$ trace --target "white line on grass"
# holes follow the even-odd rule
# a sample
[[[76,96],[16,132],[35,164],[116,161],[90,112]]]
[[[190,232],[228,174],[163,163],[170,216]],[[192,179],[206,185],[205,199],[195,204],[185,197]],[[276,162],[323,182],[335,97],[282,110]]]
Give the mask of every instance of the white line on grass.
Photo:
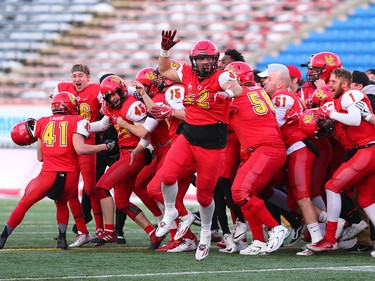
[[[131,274],[107,275],[85,276],[71,276],[51,277],[29,278],[14,278],[4,279],[0,278],[0,281],[10,281],[33,280],[64,280],[99,279],[122,278],[131,278],[150,277],[169,276],[192,275],[200,275],[221,274],[244,273],[254,273],[265,272],[269,273],[273,272],[290,271],[306,271],[313,270],[344,271],[367,272],[375,272],[375,266],[348,266],[344,267],[323,267],[291,268],[279,268],[269,269],[271,268],[263,269],[245,270],[223,271],[211,271],[189,272],[179,272],[157,273]]]

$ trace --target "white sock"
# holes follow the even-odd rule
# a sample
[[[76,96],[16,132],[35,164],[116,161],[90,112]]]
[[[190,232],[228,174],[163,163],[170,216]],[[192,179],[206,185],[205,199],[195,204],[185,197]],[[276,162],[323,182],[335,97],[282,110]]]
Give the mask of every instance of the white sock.
[[[165,208],[168,209],[174,209],[175,207],[175,203],[178,190],[177,181],[176,183],[170,186],[169,186],[162,184],[162,192],[164,200]]]
[[[342,205],[341,201],[341,197],[339,193],[336,193],[332,191],[328,190],[326,190],[327,198],[327,211],[328,215],[327,219],[328,221],[337,222],[340,215]]]
[[[200,206],[199,208],[201,220],[201,229],[204,231],[210,231],[211,229],[212,219],[215,208],[215,204],[213,200],[209,206],[204,208],[205,207]]]
[[[315,243],[319,241],[323,238],[320,230],[319,223],[317,222],[306,225],[311,236],[312,243]]]

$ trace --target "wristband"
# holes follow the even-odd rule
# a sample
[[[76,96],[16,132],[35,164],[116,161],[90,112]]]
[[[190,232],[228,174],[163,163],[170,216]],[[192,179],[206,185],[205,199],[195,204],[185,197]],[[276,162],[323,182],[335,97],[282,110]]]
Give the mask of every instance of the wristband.
[[[225,92],[230,96],[228,97],[233,98],[234,96],[234,94],[232,90],[228,89],[225,90]]]
[[[168,51],[161,49],[160,53],[160,57],[169,57],[169,51]]]
[[[369,122],[372,116],[372,114],[368,114],[365,118],[365,120]]]

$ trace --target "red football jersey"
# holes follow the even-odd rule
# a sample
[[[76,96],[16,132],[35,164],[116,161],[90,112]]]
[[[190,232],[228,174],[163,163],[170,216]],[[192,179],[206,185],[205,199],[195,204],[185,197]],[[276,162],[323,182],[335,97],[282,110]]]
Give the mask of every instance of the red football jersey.
[[[42,150],[44,154],[43,161],[42,171],[54,171],[75,172],[79,172],[79,168],[77,154],[74,148],[72,139],[74,134],[77,133],[87,137],[89,134],[89,125],[88,121],[77,115],[67,115],[53,114],[55,115],[40,118],[36,123],[35,136],[42,140]]]
[[[284,146],[284,144],[280,129],[276,120],[273,105],[267,93],[260,86],[248,87],[243,86],[243,93],[237,98],[233,99],[231,112],[229,120],[230,120],[230,125],[239,139],[242,147],[246,148],[255,148],[261,145],[267,144]]]
[[[184,101],[185,94],[185,90],[183,86],[179,84],[177,85],[173,85],[167,88],[167,89],[164,94],[165,98],[164,102],[173,108],[179,110],[184,110],[183,99]],[[172,139],[172,143],[176,138],[178,136],[176,132],[181,122],[181,120],[177,118],[173,117],[170,118],[165,120],[167,120],[169,124],[169,132],[170,138]]]
[[[151,132],[150,137],[151,135],[150,143],[156,148],[165,145],[170,139],[169,132],[169,128],[170,124],[168,119],[163,119],[165,120],[160,120],[159,123],[155,129]],[[164,104],[165,97],[165,93],[158,93],[151,99],[153,100],[155,104],[159,105],[159,106]]]
[[[308,137],[299,129],[299,123],[295,122],[291,124],[287,124],[287,120],[285,118],[286,113],[288,109],[292,109],[294,111],[298,113],[302,113],[306,109],[302,103],[299,99],[294,93],[287,91],[280,91],[275,94],[272,98],[272,103],[275,109],[276,117],[279,125],[281,129],[285,144],[289,146]]]
[[[136,147],[140,139],[136,136],[132,134],[128,129],[120,128],[117,123],[117,119],[120,115],[127,123],[133,124],[147,117],[147,108],[143,103],[132,96],[128,95],[122,105],[121,109],[113,109],[109,107],[107,103],[103,99],[103,108],[104,114],[110,118],[112,122],[118,133],[118,143],[119,147]]]
[[[361,146],[371,142],[375,141],[375,126],[368,122],[364,120],[362,120],[359,126],[349,126],[342,123],[336,124],[336,128],[341,125],[342,129],[337,131],[345,134],[346,137],[338,138],[341,143],[345,149],[348,149],[348,142],[351,144],[352,148],[356,145],[360,145]],[[341,95],[338,99],[334,99],[334,105],[337,112],[342,113],[348,113],[348,107],[353,106],[356,102],[362,101],[366,103],[368,108],[371,110],[371,104],[367,96],[362,92],[358,90],[349,90]]]
[[[235,80],[233,73],[222,70],[217,71],[207,78],[201,81],[193,71],[191,66],[185,65],[176,70],[185,89],[185,97],[184,101],[185,111],[185,119],[186,123],[198,126],[221,123],[228,124],[229,108],[230,102],[220,103],[214,101],[214,95],[218,92],[223,90],[221,85],[230,80]]]
[[[95,122],[98,118],[101,107],[101,101],[100,84],[94,83],[90,84],[79,93],[76,91],[75,86],[73,82],[62,82],[58,84],[57,89],[59,91],[67,91],[71,93],[76,96],[80,106],[80,115],[90,122]],[[95,138],[95,133],[90,133],[90,138]]]

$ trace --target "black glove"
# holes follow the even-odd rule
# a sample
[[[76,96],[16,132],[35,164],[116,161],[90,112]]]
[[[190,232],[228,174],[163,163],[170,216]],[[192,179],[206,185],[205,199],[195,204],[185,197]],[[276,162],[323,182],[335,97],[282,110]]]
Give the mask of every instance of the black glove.
[[[105,143],[107,147],[108,152],[109,151],[113,150],[116,145],[116,142],[115,141],[111,139],[108,139],[104,141],[104,145]]]
[[[166,31],[163,30],[162,33],[162,37],[161,48],[166,51],[170,50],[173,46],[179,42],[180,42],[180,39],[178,39],[174,41],[174,38],[177,32],[177,30],[171,31],[172,30]]]

